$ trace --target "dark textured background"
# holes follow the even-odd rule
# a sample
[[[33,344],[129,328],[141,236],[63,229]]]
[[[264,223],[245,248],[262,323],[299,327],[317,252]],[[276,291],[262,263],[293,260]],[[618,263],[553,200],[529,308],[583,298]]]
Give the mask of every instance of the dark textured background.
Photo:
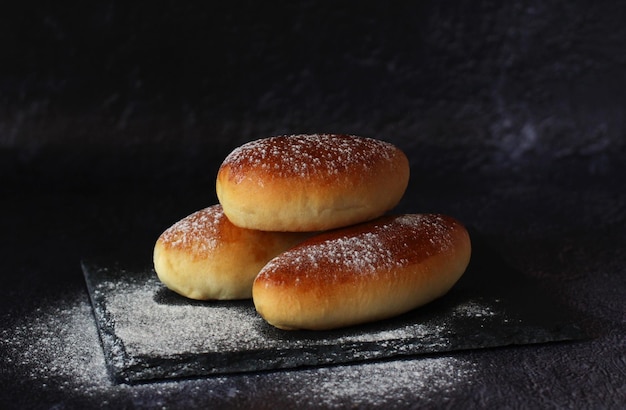
[[[64,6],[39,0],[0,5],[0,237],[1,313],[0,406],[36,408],[97,406],[146,407],[183,403],[190,407],[211,404],[228,407],[278,404],[315,406],[314,397],[327,397],[326,407],[353,404],[360,406],[482,406],[618,408],[626,403],[626,279],[625,266],[626,166],[626,5],[616,1],[531,1],[498,2],[457,0],[448,2],[229,2],[219,5],[209,2],[67,2]],[[464,353],[453,357],[473,365],[472,382],[450,387],[445,371],[433,384],[418,375],[430,361],[386,362],[375,368],[355,366],[219,378],[131,388],[75,378],[68,366],[50,366],[67,354],[73,339],[76,353],[98,361],[99,346],[87,342],[45,320],[60,312],[92,331],[79,260],[90,254],[116,254],[145,265],[155,237],[175,220],[215,201],[214,177],[222,158],[243,142],[277,133],[344,132],[389,140],[404,149],[411,161],[413,179],[399,210],[411,212],[432,211],[451,213],[482,233],[516,269],[541,281],[554,297],[582,314],[596,338],[582,343]],[[376,382],[355,385],[355,374],[367,381],[370,373],[399,382],[386,396],[375,390]],[[398,377],[397,366],[415,378]]]

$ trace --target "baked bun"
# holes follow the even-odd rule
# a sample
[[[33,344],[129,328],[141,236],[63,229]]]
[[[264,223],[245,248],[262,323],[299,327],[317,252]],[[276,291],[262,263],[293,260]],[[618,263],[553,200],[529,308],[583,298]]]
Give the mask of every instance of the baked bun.
[[[346,135],[324,134],[271,137],[250,142],[236,149],[226,157],[218,172],[216,184],[217,195],[225,213],[233,224],[244,228],[272,231],[322,231],[346,226],[373,219],[380,216],[397,205],[406,190],[409,178],[409,163],[404,153],[392,144],[378,140]]]
[[[239,299],[250,298],[253,280],[263,266],[271,259],[304,239],[305,234],[276,232],[266,232],[244,229],[234,226],[225,216],[220,205],[214,205],[191,214],[173,225],[161,234],[156,243],[154,250],[154,267],[159,279],[166,287],[188,298],[201,300],[218,299]]]
[[[253,298],[256,309],[267,322],[280,329],[303,329],[318,330],[338,328],[388,318],[408,311],[442,296],[458,281],[469,263],[471,251],[470,239],[465,227],[451,217],[435,214],[413,214],[398,216],[389,216],[365,223],[314,236],[271,260],[260,272],[253,284]]]

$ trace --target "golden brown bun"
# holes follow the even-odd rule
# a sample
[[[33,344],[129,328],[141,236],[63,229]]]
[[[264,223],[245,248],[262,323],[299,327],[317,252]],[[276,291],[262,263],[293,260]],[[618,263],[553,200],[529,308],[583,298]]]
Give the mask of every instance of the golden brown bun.
[[[343,327],[388,318],[408,311],[444,295],[459,279],[469,263],[471,248],[468,232],[459,222],[448,216],[433,214],[414,214],[379,218],[374,221],[314,236],[273,259],[262,269],[253,284],[253,298],[256,309],[265,320],[278,328],[319,330]]]
[[[244,229],[234,226],[225,216],[220,205],[215,205],[191,214],[173,225],[158,237],[154,250],[154,268],[161,282],[170,289],[188,298],[201,300],[218,299],[237,299],[250,298],[253,280],[260,270],[270,259],[306,238],[303,234],[275,232],[266,232]]]
[[[269,231],[320,231],[346,226],[373,219],[380,216],[398,204],[406,189],[409,178],[409,163],[404,153],[392,144],[373,139],[344,135],[324,134],[271,137],[250,142],[236,149],[225,159],[218,172],[216,184],[217,195],[226,215],[236,226]]]

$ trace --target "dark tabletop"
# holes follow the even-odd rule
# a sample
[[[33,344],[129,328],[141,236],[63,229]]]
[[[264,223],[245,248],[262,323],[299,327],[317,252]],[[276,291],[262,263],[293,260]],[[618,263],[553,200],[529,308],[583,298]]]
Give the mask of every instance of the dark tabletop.
[[[2,7],[0,46],[0,278],[0,408],[295,408],[328,407],[577,408],[623,408],[626,404],[626,181],[626,6],[610,1],[445,2],[345,3],[320,5],[315,2],[238,2],[229,6],[202,2],[167,4],[108,2],[61,7],[35,1]],[[411,182],[397,212],[437,212],[451,214],[469,226],[513,269],[539,284],[540,289],[571,312],[590,337],[566,342],[480,349],[343,364],[133,384],[114,383],[109,376],[80,264],[84,258],[112,255],[137,267],[149,264],[154,240],[173,222],[216,201],[214,183],[217,169],[228,152],[245,142],[272,135],[317,132],[349,133],[391,141],[405,151],[411,162]]]

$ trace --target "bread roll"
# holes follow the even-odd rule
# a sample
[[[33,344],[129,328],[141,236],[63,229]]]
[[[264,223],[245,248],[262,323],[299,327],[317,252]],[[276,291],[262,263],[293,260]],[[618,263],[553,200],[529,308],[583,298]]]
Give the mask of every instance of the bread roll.
[[[468,232],[460,223],[451,217],[435,214],[412,214],[399,216],[383,217],[376,220],[314,236],[271,260],[260,272],[253,284],[253,298],[256,309],[267,322],[281,329],[303,329],[318,330],[338,328],[388,318],[408,311],[442,296],[454,285],[464,272],[470,260],[471,248]]]
[[[307,235],[297,233],[267,232],[244,229],[234,226],[225,216],[220,205],[215,205],[196,212],[177,222],[161,234],[156,243],[154,250],[154,267],[159,279],[166,287],[188,298],[201,300],[218,299],[239,299],[250,298],[253,280],[263,266],[275,256],[303,240]]]
[[[346,135],[324,134],[280,136],[253,141],[236,149],[225,159],[218,172],[216,184],[217,195],[226,215],[235,225],[246,228],[270,231],[321,231],[345,226],[373,219],[380,216],[398,204],[406,189],[409,178],[409,163],[404,153],[392,144],[377,140]]]

